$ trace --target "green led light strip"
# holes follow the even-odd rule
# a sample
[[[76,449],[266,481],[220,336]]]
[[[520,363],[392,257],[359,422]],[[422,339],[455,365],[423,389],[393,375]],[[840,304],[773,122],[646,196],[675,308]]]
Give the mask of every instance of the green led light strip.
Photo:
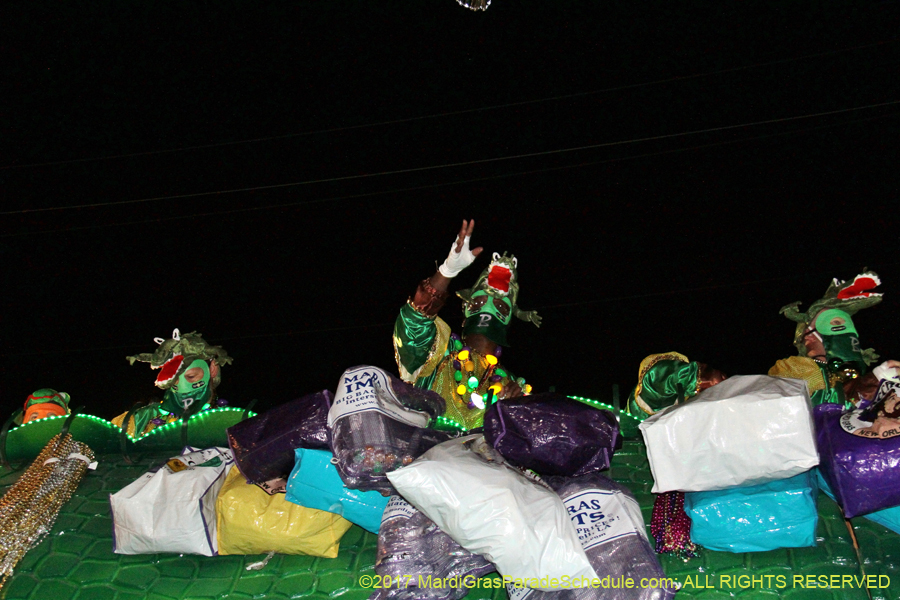
[[[439,416],[435,419],[440,423],[450,425],[464,432],[469,431],[466,427],[452,419],[447,417]]]
[[[640,419],[632,415],[615,408],[611,405],[587,398],[576,396],[568,396],[568,398],[600,408],[612,411],[618,415],[616,416],[622,416],[630,418],[639,423]]]
[[[219,407],[221,408],[208,409],[192,416],[188,421],[189,425],[195,418],[200,421],[205,420],[209,417],[211,413],[222,412],[243,412],[245,409],[237,407]],[[163,431],[174,428],[181,425],[182,421],[175,421],[150,430],[148,434],[135,438],[126,433],[126,435],[133,443],[158,431]],[[88,414],[81,413],[76,416],[79,418],[85,418],[101,424],[112,430],[122,431],[120,427],[103,418]],[[68,418],[70,415],[54,415],[30,421],[15,428],[12,430],[22,430],[36,423]],[[255,417],[257,413],[250,411],[248,417]]]

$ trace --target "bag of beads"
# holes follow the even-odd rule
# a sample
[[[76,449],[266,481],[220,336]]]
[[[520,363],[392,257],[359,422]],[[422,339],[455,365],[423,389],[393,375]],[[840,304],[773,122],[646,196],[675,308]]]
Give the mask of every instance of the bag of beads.
[[[667,578],[649,542],[644,521],[638,503],[628,488],[598,473],[588,475],[574,478],[549,478],[548,482],[554,487],[565,505],[583,548],[594,570],[601,578],[599,587],[583,587],[573,590],[576,600],[669,600],[675,596],[676,582]],[[636,585],[631,589],[619,583],[630,579],[634,582],[652,582],[652,585]]]
[[[292,503],[309,508],[331,512],[374,533],[378,533],[382,515],[389,500],[375,491],[364,492],[348,489],[342,481],[332,460],[331,451],[299,448],[295,451],[296,463],[287,483],[286,500]]]
[[[426,516],[399,496],[392,496],[382,515],[375,566],[375,570],[385,585],[378,597],[387,600],[460,600],[469,590],[462,580],[472,581],[497,569],[481,555],[471,553],[463,548]],[[429,579],[451,582],[447,587],[426,586],[419,587],[420,583]],[[454,581],[458,587],[451,586]]]
[[[815,546],[818,519],[817,504],[818,489],[814,469],[799,475],[754,486],[741,486],[723,490],[685,493],[684,508],[691,521],[690,537],[693,542],[711,550],[733,552],[758,552],[778,549]]]
[[[214,447],[201,450],[186,447],[181,455],[171,458],[162,466],[145,474],[110,497],[113,526],[113,552],[119,554],[144,554],[169,553],[214,556],[218,553],[215,511],[216,498],[233,463],[230,451],[226,448]]]
[[[433,446],[449,439],[449,434],[426,428],[433,419],[444,412],[444,400],[436,393],[407,384],[376,367],[361,366],[349,369],[343,374],[328,416],[331,447],[339,474],[348,488],[366,491],[377,490],[387,497],[396,493],[387,478],[386,473],[408,464]]]
[[[459,545],[490,560],[502,576],[525,581],[527,586],[546,591],[568,590],[572,580],[594,580],[597,575],[583,549],[569,513],[559,495],[536,476],[510,465],[479,435],[470,435],[435,446],[410,465],[387,474],[401,496],[431,519]]]

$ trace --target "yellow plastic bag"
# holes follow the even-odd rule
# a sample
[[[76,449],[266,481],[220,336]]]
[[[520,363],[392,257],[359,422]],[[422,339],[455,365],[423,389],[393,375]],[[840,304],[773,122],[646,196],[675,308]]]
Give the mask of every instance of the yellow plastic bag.
[[[223,485],[216,502],[218,549],[220,555],[236,554],[243,555],[261,554],[272,551],[284,554],[303,554],[331,558],[338,556],[340,539],[353,524],[333,513],[303,507],[286,501],[283,494],[269,495],[255,485],[248,484],[237,468],[232,468]]]

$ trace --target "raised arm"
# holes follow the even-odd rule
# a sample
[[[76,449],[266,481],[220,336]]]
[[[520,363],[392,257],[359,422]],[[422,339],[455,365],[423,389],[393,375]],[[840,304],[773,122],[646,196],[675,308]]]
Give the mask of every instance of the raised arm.
[[[436,317],[448,297],[449,281],[476,259],[482,248],[469,249],[469,241],[474,228],[474,221],[464,221],[445,261],[431,277],[420,281],[415,293],[401,309],[394,328],[394,346],[398,366],[404,379],[413,379],[422,366],[434,355],[436,341],[439,335]],[[438,319],[445,332],[445,337],[449,335],[449,328]]]
[[[436,314],[446,298],[450,280],[460,273],[463,269],[472,264],[477,256],[484,250],[480,247],[470,250],[470,239],[474,229],[475,220],[463,220],[460,230],[445,261],[429,279],[423,281],[429,296],[441,296],[440,306],[432,313]],[[433,303],[430,297],[422,297],[422,307],[431,308]],[[417,308],[421,306],[417,302],[424,286],[420,284],[413,303]]]

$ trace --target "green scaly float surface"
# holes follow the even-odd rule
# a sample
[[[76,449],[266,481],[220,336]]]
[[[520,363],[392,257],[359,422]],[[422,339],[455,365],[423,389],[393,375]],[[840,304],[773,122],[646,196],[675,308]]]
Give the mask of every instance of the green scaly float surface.
[[[146,438],[132,444],[137,464],[129,464],[120,454],[101,452],[96,472],[89,472],[59,517],[50,535],[24,558],[6,587],[6,600],[243,600],[260,599],[363,600],[374,591],[360,585],[360,576],[373,575],[377,536],[354,525],[341,541],[339,557],[330,559],[302,556],[275,555],[260,571],[247,571],[245,566],[263,559],[264,555],[211,557],[165,554],[125,556],[112,553],[112,524],[108,496],[126,486],[154,465],[177,453],[180,446],[180,428],[173,427],[142,448]],[[659,556],[666,575],[683,583],[690,581],[676,596],[701,600],[744,599],[837,600],[884,600],[900,598],[900,536],[862,517],[851,521],[861,548],[857,554],[838,505],[820,493],[817,547],[738,554],[703,550],[700,557],[686,561],[670,556]],[[652,477],[641,439],[627,439],[613,460],[608,476],[628,486],[638,499],[648,528],[653,504]],[[794,576],[888,576],[890,586],[868,590],[850,586],[835,589],[807,588],[792,585]],[[224,429],[218,428],[227,418],[236,423],[242,415],[238,408],[217,417],[211,415],[202,428],[191,422],[198,439],[204,436],[220,438],[207,445],[224,445]],[[788,585],[759,585],[744,588],[720,585],[722,575],[741,576],[785,575]],[[466,598],[473,600],[506,599],[505,589],[473,589]],[[0,494],[13,484],[21,472],[2,471]],[[633,430],[632,417],[618,412],[624,431]],[[113,442],[102,437],[94,441],[102,446]],[[581,400],[607,409],[601,402]],[[74,422],[71,431],[78,437]]]

